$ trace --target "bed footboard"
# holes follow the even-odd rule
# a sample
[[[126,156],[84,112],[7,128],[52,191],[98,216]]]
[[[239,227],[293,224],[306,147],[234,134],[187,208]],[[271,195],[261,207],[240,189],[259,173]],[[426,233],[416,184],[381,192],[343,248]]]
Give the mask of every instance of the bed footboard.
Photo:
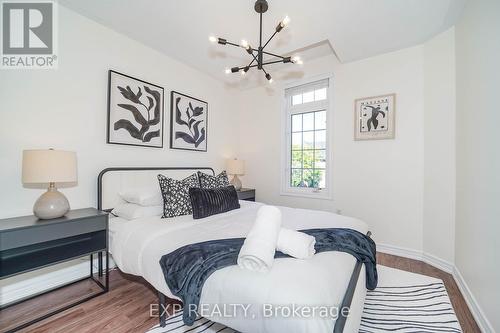
[[[360,272],[363,264],[359,261],[357,261],[352,274],[345,294],[343,299],[342,304],[339,310],[345,309],[349,309],[346,314],[342,311],[339,311],[339,315],[335,323],[333,333],[343,333],[345,325],[350,312],[350,309],[355,291]],[[371,232],[369,230],[366,235],[369,237],[371,236]]]

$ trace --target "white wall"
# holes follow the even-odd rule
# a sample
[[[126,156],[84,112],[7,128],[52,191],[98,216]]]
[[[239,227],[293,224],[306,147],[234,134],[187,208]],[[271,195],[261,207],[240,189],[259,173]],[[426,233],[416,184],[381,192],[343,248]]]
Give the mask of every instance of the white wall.
[[[330,168],[334,182],[333,201],[283,196],[279,195],[281,168],[280,163],[281,139],[282,85],[291,80],[276,79],[273,90],[259,88],[243,93],[241,99],[239,158],[247,160],[247,174],[244,178],[244,185],[256,187],[258,200],[281,205],[328,210],[341,209],[343,214],[357,217],[369,223],[376,242],[415,249],[422,252],[423,179],[424,158],[423,153],[424,118],[423,85],[423,47],[419,46],[348,64],[340,64],[333,55],[306,63],[304,77],[327,73],[334,73],[333,120],[329,127],[333,135],[333,164]],[[396,92],[396,139],[379,141],[353,141],[353,102],[356,98],[378,95]]]
[[[233,156],[236,149],[236,132],[232,125],[236,119],[233,95],[219,82],[199,72],[60,6],[59,11],[59,68],[55,70],[0,70],[0,183],[3,189],[0,195],[0,218],[31,214],[33,203],[44,190],[23,188],[21,181],[21,162],[23,149],[50,148],[77,151],[78,161],[78,187],[61,189],[67,196],[73,208],[96,206],[96,182],[99,171],[108,166],[210,166],[220,170],[224,167],[224,158]],[[108,69],[113,69],[161,86],[165,88],[165,102],[164,149],[122,146],[106,144],[107,86]],[[182,92],[207,101],[209,105],[208,153],[169,150],[170,90]],[[44,278],[34,274],[3,280],[0,284],[0,304],[53,285],[85,274],[86,265],[80,265],[71,270],[44,270]],[[28,279],[18,285],[13,282]]]
[[[455,192],[455,67],[454,27],[428,41],[424,45],[424,193],[423,232],[423,248],[426,253],[451,263],[454,261]]]
[[[463,15],[456,27],[457,129],[456,157],[457,165],[456,240],[456,265],[468,287],[482,310],[491,322],[489,328],[486,319],[481,323],[487,332],[500,331],[500,290],[499,286],[500,276],[500,244],[499,240],[500,230],[500,133],[499,129],[500,117],[498,98],[500,83],[500,21],[498,17],[500,10],[500,2],[496,0],[467,1]]]
[[[96,178],[99,170],[111,166],[152,165],[167,166],[213,166],[218,169],[224,168],[224,157],[232,157],[237,143],[229,139],[237,134],[231,125],[236,117],[232,94],[225,90],[223,84],[201,73],[63,7],[59,5],[59,68],[55,70],[2,70],[0,74],[0,99],[1,103],[0,118],[0,183],[3,189],[0,200],[0,218],[31,213],[33,203],[43,190],[23,188],[21,181],[22,149],[49,148],[72,150],[78,153],[78,187],[63,189],[73,208],[96,206]],[[109,68],[161,86],[165,88],[165,102],[164,149],[106,145],[107,84]],[[169,150],[170,90],[175,90],[207,101],[209,105],[208,153]]]
[[[500,176],[497,125],[500,121],[495,98],[499,87],[500,69],[498,63],[499,45],[498,0],[468,2],[464,16],[455,31],[450,30],[423,45],[347,64],[340,64],[333,55],[306,63],[305,72],[275,79],[275,86],[240,92],[226,90],[220,82],[62,7],[59,11],[59,70],[42,71],[0,71],[0,183],[3,189],[0,199],[0,218],[31,213],[32,205],[43,190],[22,188],[21,179],[21,158],[23,149],[52,147],[77,151],[79,161],[79,182],[77,187],[63,189],[74,208],[96,205],[96,177],[99,170],[114,165],[209,165],[220,169],[224,167],[224,158],[235,156],[247,160],[247,175],[243,177],[244,185],[256,187],[258,200],[288,206],[328,210],[341,209],[343,214],[357,217],[369,223],[377,242],[427,253],[455,263],[478,302],[497,330],[500,326],[496,313],[500,307],[497,283],[500,279],[498,264],[498,228]],[[280,196],[281,159],[281,121],[283,85],[296,79],[333,72],[334,82],[332,135],[333,159],[333,201]],[[164,149],[130,147],[105,144],[107,69],[114,69],[165,87],[165,128]],[[169,92],[174,89],[206,100],[209,104],[208,153],[169,151]],[[396,92],[396,136],[394,140],[355,142],[353,138],[353,100],[356,98]],[[454,49],[456,45],[456,134],[455,128]],[[455,157],[456,161],[456,211],[455,206]],[[453,227],[456,215],[456,235]],[[456,158],[454,151],[456,135]]]

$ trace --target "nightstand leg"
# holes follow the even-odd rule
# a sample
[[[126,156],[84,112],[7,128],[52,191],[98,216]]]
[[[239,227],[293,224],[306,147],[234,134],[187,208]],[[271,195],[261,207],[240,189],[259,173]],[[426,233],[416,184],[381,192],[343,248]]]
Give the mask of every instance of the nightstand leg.
[[[109,289],[109,253],[107,249],[106,251],[106,263],[105,261],[106,266],[105,270],[106,276],[106,293]]]
[[[103,258],[101,250],[99,253],[98,251],[98,275],[100,278],[103,274]]]
[[[90,277],[93,278],[93,254],[90,254]]]

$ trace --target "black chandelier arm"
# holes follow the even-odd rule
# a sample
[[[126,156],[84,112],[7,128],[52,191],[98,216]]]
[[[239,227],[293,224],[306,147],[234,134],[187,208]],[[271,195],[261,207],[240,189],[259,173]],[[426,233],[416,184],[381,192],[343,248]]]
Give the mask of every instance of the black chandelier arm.
[[[256,61],[258,66],[259,62],[259,61],[257,57],[252,53],[251,52],[251,56],[253,57],[252,64],[254,60],[255,61]]]
[[[252,64],[256,61],[258,61],[254,54],[254,59],[248,64],[250,65],[239,67],[234,67],[235,70],[232,72],[238,72],[241,70],[253,68],[254,68],[259,66],[258,62],[257,64]],[[285,61],[290,58],[284,58],[284,60],[278,60],[270,61],[262,63],[262,66],[274,64],[279,63],[290,62],[292,61]],[[262,67],[262,70],[267,74],[266,70]]]
[[[278,32],[279,31],[275,31],[267,41],[262,48],[265,48],[274,37]]]
[[[229,45],[237,47],[241,47],[241,45],[228,41],[225,41],[224,45]]]
[[[267,65],[269,65],[279,63],[283,63],[283,60],[276,60],[274,61],[270,61],[262,63],[262,66]]]
[[[254,65],[250,65],[241,67],[236,67],[238,70],[234,72],[240,72],[238,71],[243,70],[247,68],[249,69],[251,68],[258,67],[258,64],[252,64]]]
[[[253,61],[257,61],[256,60],[255,56],[254,59],[249,63],[250,64],[245,67],[249,67],[249,68],[254,66],[251,65],[255,62]]]
[[[285,57],[275,54],[265,51],[262,51],[263,54],[269,55],[274,57],[281,58],[282,60],[286,58],[287,57]]]
[[[265,67],[262,67],[262,71],[264,72],[266,76],[268,75],[267,71],[263,68]]]
[[[253,48],[249,46],[248,48],[243,46],[242,45],[231,42],[224,39],[224,42],[218,44],[226,45],[230,45],[236,47],[245,49],[249,54],[252,54],[254,52],[258,52],[258,50]]]

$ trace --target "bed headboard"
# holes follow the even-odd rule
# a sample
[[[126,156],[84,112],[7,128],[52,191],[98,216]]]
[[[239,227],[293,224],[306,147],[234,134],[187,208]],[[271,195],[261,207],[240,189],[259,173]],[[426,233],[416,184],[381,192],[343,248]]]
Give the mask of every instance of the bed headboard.
[[[118,193],[123,190],[131,188],[149,187],[158,186],[157,174],[162,174],[168,177],[176,179],[182,179],[197,171],[208,173],[215,175],[213,168],[207,167],[111,167],[103,170],[98,174],[97,191],[97,208],[100,210],[108,210],[113,208],[117,204],[123,202]]]

